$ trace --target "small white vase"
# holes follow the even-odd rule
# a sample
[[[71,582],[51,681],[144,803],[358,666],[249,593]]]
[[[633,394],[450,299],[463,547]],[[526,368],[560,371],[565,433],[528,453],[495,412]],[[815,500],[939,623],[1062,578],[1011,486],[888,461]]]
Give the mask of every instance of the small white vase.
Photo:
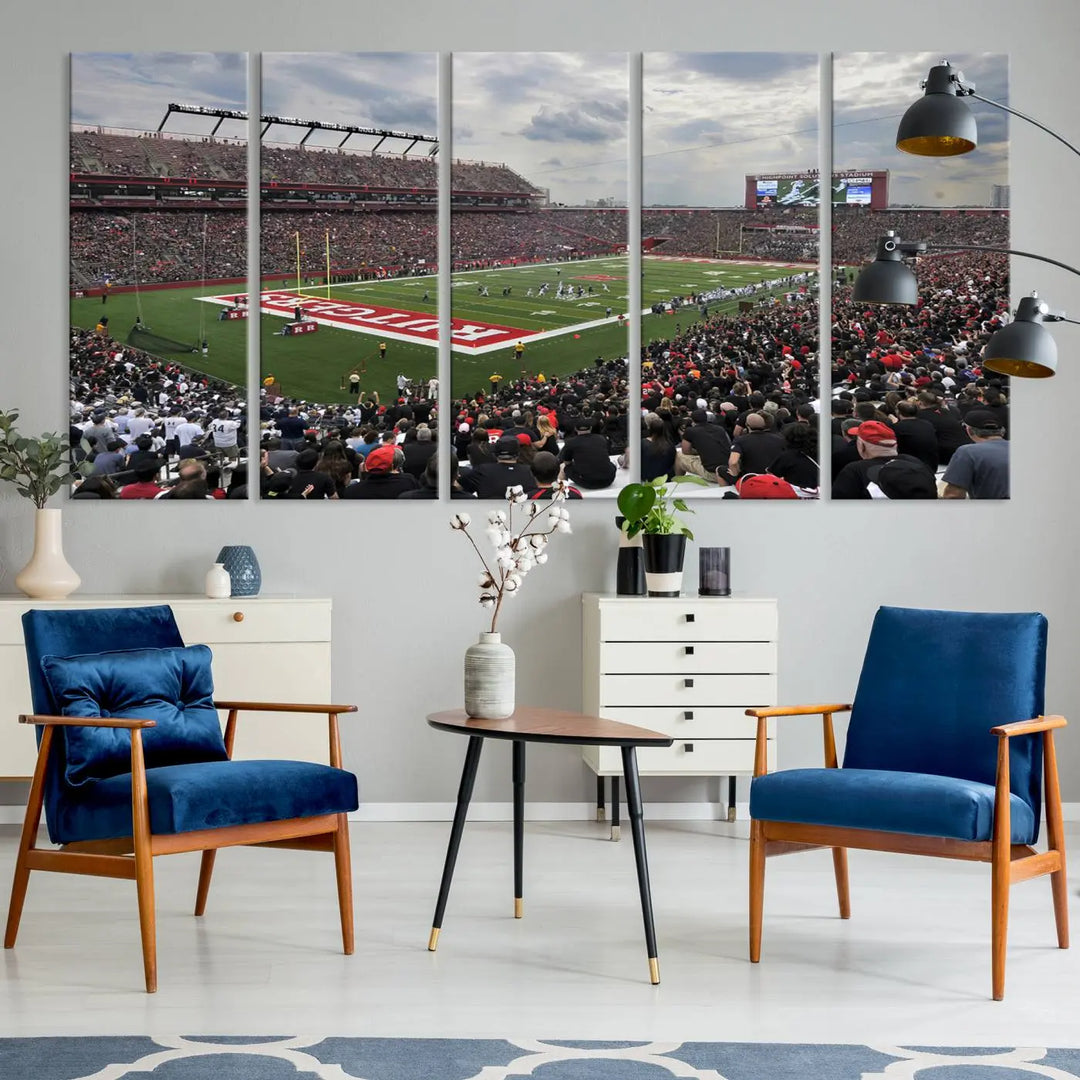
[[[35,516],[35,535],[33,555],[30,561],[15,578],[16,587],[33,599],[53,600],[64,599],[81,585],[81,578],[67,562],[62,550],[62,511],[58,509],[37,509]]]
[[[208,598],[217,599],[229,598],[231,594],[231,577],[222,562],[215,562],[205,575],[205,594]]]
[[[515,707],[515,654],[509,646],[502,643],[500,633],[481,632],[478,643],[472,645],[466,650],[464,665],[464,693],[466,714],[471,718],[502,719],[511,716]]]

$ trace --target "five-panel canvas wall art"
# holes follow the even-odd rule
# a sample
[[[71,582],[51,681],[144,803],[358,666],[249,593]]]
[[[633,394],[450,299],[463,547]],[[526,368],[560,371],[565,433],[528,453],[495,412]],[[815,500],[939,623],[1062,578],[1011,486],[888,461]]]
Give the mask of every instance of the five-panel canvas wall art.
[[[455,498],[503,499],[510,483],[539,499],[560,479],[581,499],[612,498],[631,480],[691,474],[703,482],[683,488],[694,499],[817,498],[826,472],[832,499],[1009,498],[1009,378],[981,366],[985,342],[1009,320],[1008,132],[1004,113],[971,100],[979,138],[969,153],[930,157],[898,150],[897,125],[940,58],[930,54],[836,53],[827,66],[832,88],[831,176],[819,172],[822,60],[813,53],[454,53],[442,82],[436,53],[267,53],[260,56],[259,146],[249,146],[248,55],[237,53],[89,53],[72,55],[70,153],[71,435],[91,464],[74,498],[437,499],[442,478]],[[993,100],[1008,103],[1007,56],[982,54],[949,58]],[[259,319],[258,415],[248,413],[248,344],[251,319]],[[905,280],[903,297],[877,297],[868,286],[883,257]],[[440,160],[450,154],[449,177],[449,222],[440,222]],[[449,386],[438,385],[440,326],[449,327]],[[258,248],[248,230],[250,199],[258,199]],[[440,145],[440,118],[448,112],[452,142]],[[260,457],[247,455],[255,427]]]

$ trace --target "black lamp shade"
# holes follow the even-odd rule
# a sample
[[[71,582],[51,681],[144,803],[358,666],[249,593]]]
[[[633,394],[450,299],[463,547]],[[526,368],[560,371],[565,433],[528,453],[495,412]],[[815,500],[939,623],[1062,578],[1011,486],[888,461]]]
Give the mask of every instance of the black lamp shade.
[[[1027,378],[1046,378],[1054,375],[1057,367],[1057,351],[1055,339],[1042,325],[1046,307],[1034,294],[1020,300],[1014,321],[992,334],[982,353],[982,368],[998,373]]]
[[[899,259],[883,258],[879,257],[861,270],[854,283],[852,297],[853,301],[886,304],[915,305],[918,298],[918,284],[915,274]]]
[[[938,157],[953,156],[969,152],[977,146],[977,127],[975,119],[967,105],[957,94],[957,88],[951,77],[953,70],[947,63],[932,68],[926,83],[925,94],[905,112],[897,131],[896,146],[902,151],[917,155]]]
[[[982,368],[1001,374],[1026,378],[1048,378],[1055,374],[1057,366],[1057,346],[1052,334],[1040,323],[1017,320],[994,333],[985,347],[982,356]]]

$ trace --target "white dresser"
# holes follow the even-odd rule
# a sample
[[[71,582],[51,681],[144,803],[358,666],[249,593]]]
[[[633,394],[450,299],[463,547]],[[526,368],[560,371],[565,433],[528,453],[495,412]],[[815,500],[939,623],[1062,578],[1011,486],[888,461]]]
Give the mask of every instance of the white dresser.
[[[667,733],[676,740],[671,747],[640,749],[637,754],[641,776],[720,776],[753,775],[756,721],[743,713],[746,708],[777,704],[777,600],[740,597],[700,597],[660,598],[583,594],[583,712]],[[600,777],[622,775],[619,747],[585,747],[583,760]],[[769,770],[775,766],[774,721],[769,720]]]
[[[60,601],[34,601],[24,597],[0,598],[0,780],[26,778],[33,772],[36,750],[33,728],[16,723],[18,714],[32,712],[21,622],[22,613],[30,609],[78,609],[170,604],[185,644],[206,644],[212,649],[215,697],[223,699],[275,702],[331,703],[331,600],[272,595],[214,600],[195,595],[105,596],[76,596]],[[240,713],[234,749],[236,759],[283,758],[328,762],[328,727],[325,719],[318,716]],[[101,649],[138,647],[137,642],[116,643],[101,641]]]

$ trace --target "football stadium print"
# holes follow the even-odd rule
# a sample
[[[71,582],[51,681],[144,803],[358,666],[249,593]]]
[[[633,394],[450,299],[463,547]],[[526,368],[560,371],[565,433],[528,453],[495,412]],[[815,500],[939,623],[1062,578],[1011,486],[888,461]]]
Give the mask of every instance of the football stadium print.
[[[838,498],[1008,498],[1009,379],[981,363],[986,342],[1009,322],[1007,130],[1002,113],[967,97],[979,133],[955,157],[929,157],[933,140],[898,138],[897,125],[933,70],[972,79],[989,98],[1008,103],[1006,57],[836,54],[832,176],[818,172],[819,57],[801,53],[594,53],[454,53],[451,100],[439,101],[436,53],[264,53],[258,117],[246,99],[248,56],[238,53],[88,53],[72,55],[70,154],[70,430],[86,472],[72,495],[78,499],[436,499],[442,482],[456,499],[501,499],[515,483],[536,500],[565,485],[573,499],[613,498],[630,480],[687,475],[698,481],[682,489],[701,513],[711,500]],[[628,117],[642,109],[641,247],[630,248]],[[259,268],[248,268],[248,160],[258,150]],[[831,288],[830,371],[821,372],[820,273]],[[247,340],[258,319],[258,385],[249,392]],[[449,220],[439,222],[439,172],[449,153]],[[440,330],[448,334],[449,385],[437,380]],[[903,297],[880,294],[881,264],[898,281]],[[630,100],[630,66],[641,59],[642,100]],[[821,228],[831,228],[832,265],[820,267]],[[440,146],[440,109],[449,110],[452,146]],[[449,265],[439,266],[439,225],[449,232]],[[258,122],[259,146],[248,149],[248,125]],[[440,320],[440,275],[451,299]]]

